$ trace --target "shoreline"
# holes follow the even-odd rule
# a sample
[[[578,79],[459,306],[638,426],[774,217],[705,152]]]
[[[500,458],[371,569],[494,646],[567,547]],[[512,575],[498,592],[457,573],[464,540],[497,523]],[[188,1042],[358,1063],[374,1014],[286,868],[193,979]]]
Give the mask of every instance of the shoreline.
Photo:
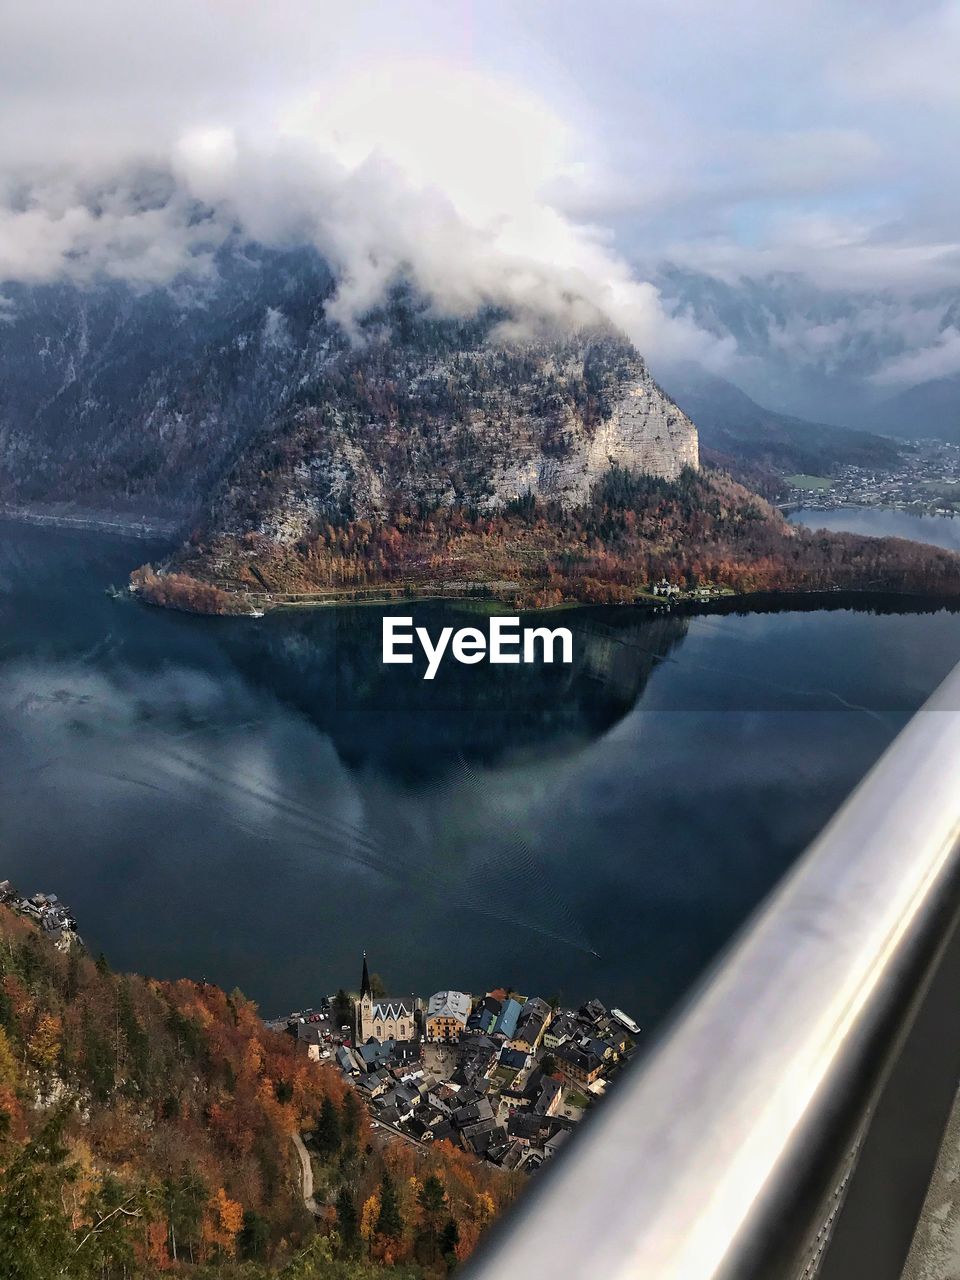
[[[183,527],[183,521],[118,516],[107,512],[75,512],[42,510],[26,507],[16,507],[0,504],[0,520],[37,527],[69,530],[125,537],[141,541],[175,539]]]
[[[132,598],[149,607],[208,618],[259,620],[269,615],[298,610],[357,608],[424,603],[468,603],[482,607],[482,611],[502,615],[536,615],[586,609],[641,610],[652,615],[694,616],[828,610],[902,604],[902,612],[960,612],[960,595],[898,591],[880,588],[838,588],[762,591],[739,593],[729,591],[709,597],[664,598],[645,594],[628,603],[606,604],[573,600],[542,606],[514,606],[494,597],[442,594],[428,592],[388,597],[371,595],[363,598],[314,598],[295,601],[258,602],[262,607],[250,611],[225,614],[204,613],[153,602],[133,591]]]

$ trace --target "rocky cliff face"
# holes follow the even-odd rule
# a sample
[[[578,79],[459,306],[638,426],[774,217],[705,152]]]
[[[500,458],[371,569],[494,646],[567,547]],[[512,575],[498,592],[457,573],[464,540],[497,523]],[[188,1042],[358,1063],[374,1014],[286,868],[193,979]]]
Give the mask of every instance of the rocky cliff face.
[[[603,332],[503,348],[451,324],[444,335],[449,350],[426,352],[416,342],[399,344],[391,333],[344,357],[335,373],[330,370],[323,393],[245,453],[227,480],[214,514],[214,526],[234,534],[252,530],[284,543],[296,542],[317,521],[345,514],[357,519],[462,502],[492,512],[529,493],[571,507],[585,502],[595,481],[614,466],[675,478],[685,466],[698,467],[697,433],[692,423],[657,387],[636,352],[618,336]]]
[[[460,502],[492,511],[529,492],[571,507],[585,501],[594,482],[613,465],[673,478],[698,460],[696,429],[651,378],[640,356],[626,340],[612,332],[542,336],[520,343],[499,341],[502,313],[444,320],[402,287],[350,337],[327,319],[325,308],[334,284],[322,263],[305,255],[246,250],[223,253],[217,280],[201,292],[156,291],[136,296],[116,285],[85,291],[66,286],[10,290],[0,353],[0,501],[58,503],[188,518],[233,534],[255,531],[289,544],[322,519],[369,516]]]
[[[534,446],[526,457],[498,466],[494,473],[492,504],[502,504],[530,492],[546,498],[555,498],[567,507],[585,502],[595,481],[614,466],[675,480],[685,466],[699,468],[698,436],[692,422],[666,397],[644,368],[635,370],[635,376],[613,383],[610,390],[613,401],[609,415],[591,429],[582,420],[569,422],[569,449],[562,458],[547,457]]]

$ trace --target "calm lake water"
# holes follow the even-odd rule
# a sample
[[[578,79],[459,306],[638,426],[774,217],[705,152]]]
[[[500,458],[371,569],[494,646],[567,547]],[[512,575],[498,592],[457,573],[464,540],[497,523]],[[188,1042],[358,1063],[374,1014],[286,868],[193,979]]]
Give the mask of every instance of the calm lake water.
[[[923,542],[953,550],[960,550],[960,517],[947,518],[929,515],[917,515],[893,509],[852,507],[825,511],[803,509],[791,513],[788,518],[791,523],[799,523],[815,529],[850,532],[872,536],[893,536]]]
[[[198,619],[109,598],[104,588],[162,549],[124,540],[0,524],[0,873],[26,891],[55,891],[73,907],[87,943],[120,967],[162,976],[201,976],[248,992],[270,1014],[307,1004],[340,985],[357,985],[362,948],[395,993],[507,985],[575,1001],[594,993],[650,1026],[664,1015],[818,830],[913,711],[960,657],[960,614],[943,611],[897,614],[839,608],[685,619],[625,609],[553,613],[575,631],[574,667],[444,667],[431,685],[413,668],[381,666],[379,607],[275,613],[261,620]],[[468,605],[413,605],[418,625],[467,624],[478,619]]]

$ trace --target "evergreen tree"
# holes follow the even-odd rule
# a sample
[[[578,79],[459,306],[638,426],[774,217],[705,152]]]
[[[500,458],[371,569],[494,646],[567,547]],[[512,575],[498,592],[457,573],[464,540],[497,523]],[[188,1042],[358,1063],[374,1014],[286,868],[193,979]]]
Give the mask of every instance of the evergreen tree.
[[[456,1250],[460,1240],[459,1229],[455,1220],[451,1216],[443,1230],[440,1240],[442,1254],[447,1265],[448,1271],[452,1271],[457,1263],[457,1257]]]
[[[83,1046],[84,1073],[94,1099],[102,1104],[109,1099],[115,1084],[115,1055],[105,1037],[99,1033],[89,1021],[84,1029]]]
[[[62,1116],[55,1116],[33,1141],[22,1148],[5,1171],[0,1190],[0,1275],[25,1280],[48,1280],[51,1276],[76,1273],[75,1258],[76,1243],[60,1197],[64,1184],[73,1180],[73,1172],[62,1164],[67,1151],[61,1141]]]
[[[80,947],[75,944],[70,947],[68,955],[68,963],[65,987],[65,994],[68,1002],[74,1001],[78,995],[80,984]]]
[[[354,1148],[358,1145],[360,1120],[360,1105],[353,1089],[348,1089],[344,1096],[341,1112],[341,1127],[344,1143],[349,1147]]]
[[[333,1011],[337,1030],[342,1026],[348,1026],[352,1031],[354,1022],[353,1003],[345,991],[341,988],[337,992],[333,1001]]]
[[[146,1085],[149,1067],[149,1040],[137,1017],[133,1003],[129,978],[121,978],[118,985],[117,996],[117,1015],[118,1029],[122,1036],[125,1049],[125,1063],[129,1078],[142,1089]]]
[[[346,1185],[341,1185],[338,1194],[336,1204],[336,1210],[338,1229],[344,1250],[350,1253],[354,1250],[359,1240],[358,1217],[354,1201]]]
[[[325,1095],[323,1100],[314,1135],[317,1147],[322,1156],[329,1158],[339,1149],[341,1140],[340,1115],[330,1095]]]
[[[429,1174],[425,1180],[418,1194],[417,1200],[422,1214],[422,1220],[417,1242],[418,1253],[423,1261],[432,1263],[436,1259],[439,1241],[438,1224],[440,1216],[447,1207],[447,1197],[443,1182],[434,1174]]]
[[[270,1237],[269,1223],[262,1215],[253,1210],[247,1209],[243,1215],[243,1225],[238,1237],[239,1250],[242,1257],[249,1260],[262,1260],[266,1255]]]
[[[426,1216],[434,1216],[442,1210],[446,1203],[446,1192],[442,1181],[434,1174],[430,1174],[425,1180],[418,1196],[418,1203]]]
[[[125,1276],[135,1272],[136,1255],[133,1235],[129,1229],[131,1221],[141,1217],[140,1197],[112,1176],[107,1176],[100,1189],[87,1199],[86,1216],[92,1227],[81,1228],[76,1238],[77,1253],[83,1258],[87,1269],[95,1276]]]
[[[187,1257],[193,1262],[195,1245],[199,1245],[204,1211],[210,1196],[210,1190],[198,1173],[189,1166],[185,1166],[179,1177],[168,1179],[164,1184],[164,1196],[170,1228],[171,1254],[182,1261]]]
[[[385,1171],[382,1177],[380,1187],[380,1209],[375,1228],[376,1234],[389,1238],[399,1238],[403,1232],[403,1224],[394,1184],[389,1174]]]

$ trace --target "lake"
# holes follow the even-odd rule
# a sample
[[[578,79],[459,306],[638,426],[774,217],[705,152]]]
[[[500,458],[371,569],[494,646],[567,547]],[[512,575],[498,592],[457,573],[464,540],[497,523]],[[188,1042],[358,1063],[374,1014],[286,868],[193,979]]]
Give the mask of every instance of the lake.
[[[847,507],[822,511],[806,507],[790,513],[788,518],[791,523],[802,524],[815,529],[823,528],[835,532],[843,531],[872,536],[899,537],[960,551],[960,517],[943,517],[931,515],[918,515],[899,510],[876,507]]]
[[[363,948],[393,993],[508,986],[576,1002],[593,994],[651,1026],[665,1015],[810,840],[915,709],[960,657],[960,614],[949,612],[856,611],[847,607],[686,618],[628,609],[576,609],[548,615],[574,630],[574,665],[507,667],[444,665],[431,684],[416,669],[380,665],[380,608],[311,609],[252,619],[206,619],[159,611],[105,591],[163,548],[109,537],[0,524],[0,873],[25,891],[55,891],[75,910],[84,939],[115,966],[163,977],[202,977],[248,992],[268,1015],[309,1004],[340,985],[357,986]],[[419,626],[464,625],[477,618],[470,603],[422,603],[389,612],[413,612]]]

